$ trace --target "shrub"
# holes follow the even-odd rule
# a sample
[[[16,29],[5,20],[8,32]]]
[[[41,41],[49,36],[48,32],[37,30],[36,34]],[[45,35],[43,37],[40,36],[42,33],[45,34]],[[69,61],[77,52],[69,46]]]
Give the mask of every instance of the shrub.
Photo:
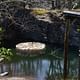
[[[13,55],[13,53],[12,49],[7,49],[3,47],[1,48],[0,49],[0,57],[5,59],[6,60],[10,61]]]
[[[4,34],[4,28],[3,30],[2,26],[0,26],[0,47],[2,44],[2,38]]]
[[[78,32],[80,32],[80,29],[77,29]]]

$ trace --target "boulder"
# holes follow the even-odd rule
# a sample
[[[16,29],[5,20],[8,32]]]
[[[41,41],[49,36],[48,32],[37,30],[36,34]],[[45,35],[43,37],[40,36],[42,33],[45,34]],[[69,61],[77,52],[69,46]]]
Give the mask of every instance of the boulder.
[[[16,45],[16,50],[18,55],[25,55],[23,56],[27,55],[31,55],[32,53],[32,55],[39,54],[37,55],[42,54],[44,54],[44,50],[46,46],[45,45],[45,44],[37,42],[27,42],[23,43],[20,43]]]

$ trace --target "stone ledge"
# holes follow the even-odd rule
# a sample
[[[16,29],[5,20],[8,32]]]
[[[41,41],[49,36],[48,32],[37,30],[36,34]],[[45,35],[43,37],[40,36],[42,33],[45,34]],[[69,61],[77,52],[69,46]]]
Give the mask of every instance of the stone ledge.
[[[27,42],[25,43],[20,43],[16,45],[16,50],[18,55],[24,55],[27,54],[25,55],[34,54],[43,54],[44,52],[45,46],[46,48],[45,44],[37,42]]]

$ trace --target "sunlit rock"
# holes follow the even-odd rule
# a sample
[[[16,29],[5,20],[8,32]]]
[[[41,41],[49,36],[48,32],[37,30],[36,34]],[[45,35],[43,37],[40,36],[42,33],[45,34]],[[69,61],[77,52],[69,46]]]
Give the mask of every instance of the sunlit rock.
[[[0,58],[0,62],[3,62],[4,60],[4,58]]]
[[[16,45],[16,50],[18,54],[21,54],[21,52],[24,56],[24,53],[29,54],[33,53],[36,54],[36,53],[43,54],[44,53],[45,45],[45,44],[37,42],[28,42],[24,43],[20,43]]]
[[[0,74],[1,77],[8,75],[8,72],[4,72]]]

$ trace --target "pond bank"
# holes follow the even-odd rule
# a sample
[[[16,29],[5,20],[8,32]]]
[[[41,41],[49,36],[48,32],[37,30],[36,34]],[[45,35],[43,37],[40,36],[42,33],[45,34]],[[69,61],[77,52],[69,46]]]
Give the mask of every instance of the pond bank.
[[[30,76],[26,77],[8,77],[0,78],[0,80],[35,80],[35,78],[33,77],[28,77]]]

